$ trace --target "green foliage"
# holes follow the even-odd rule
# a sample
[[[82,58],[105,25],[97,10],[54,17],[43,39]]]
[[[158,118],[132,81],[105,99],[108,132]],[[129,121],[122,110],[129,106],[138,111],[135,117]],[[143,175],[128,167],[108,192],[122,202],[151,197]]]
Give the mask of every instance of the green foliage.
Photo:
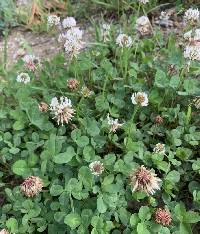
[[[199,153],[200,133],[199,126],[200,122],[199,111],[192,103],[192,97],[200,95],[200,82],[197,62],[191,61],[189,72],[185,67],[188,62],[184,60],[181,48],[174,45],[175,38],[172,34],[161,37],[156,34],[139,39],[135,33],[134,16],[124,20],[124,31],[128,31],[135,40],[131,48],[120,48],[116,45],[115,40],[118,34],[119,25],[113,25],[110,41],[104,43],[98,38],[96,44],[82,51],[80,55],[66,66],[66,61],[62,52],[50,61],[42,61],[42,66],[35,72],[27,71],[20,60],[11,70],[6,72],[4,79],[0,84],[1,95],[0,100],[1,109],[0,114],[0,205],[0,229],[7,228],[9,232],[18,234],[33,233],[108,234],[106,233],[143,234],[157,233],[162,234],[189,234],[197,230],[197,224],[200,220],[200,187],[199,178],[200,168]],[[161,180],[159,184],[160,189],[150,196],[143,191],[132,191],[129,174],[142,165],[153,170]],[[69,97],[75,112],[74,116],[68,124],[58,125],[55,117],[51,111],[41,112],[37,105],[41,102],[50,104],[52,97]],[[41,178],[44,184],[43,190],[34,197],[27,197],[22,193],[20,186],[25,178],[30,176],[36,176]],[[155,222],[155,210],[160,207],[168,209],[171,214],[172,222],[167,227]],[[133,105],[131,98],[132,94],[137,92],[145,92],[150,100],[148,106]],[[89,164],[95,161],[99,161],[103,164],[104,170],[99,176],[95,176],[90,169]],[[27,84],[16,82],[16,75],[22,71],[28,72],[31,78],[31,82]],[[116,132],[112,132],[107,120],[108,114],[123,124]],[[67,86],[67,81],[73,77],[80,81],[77,90],[73,91]],[[165,144],[165,152],[161,154],[153,150],[157,143]],[[81,91],[84,86],[88,87],[93,92],[89,97],[84,97]],[[175,74],[170,74],[169,69],[170,64],[175,66]],[[157,121],[158,116],[163,117],[161,122]],[[104,5],[115,2],[104,1]]]
[[[17,22],[16,23],[16,18],[15,5],[13,1],[14,0],[1,0],[0,3],[0,30],[2,30],[8,27],[16,26]]]

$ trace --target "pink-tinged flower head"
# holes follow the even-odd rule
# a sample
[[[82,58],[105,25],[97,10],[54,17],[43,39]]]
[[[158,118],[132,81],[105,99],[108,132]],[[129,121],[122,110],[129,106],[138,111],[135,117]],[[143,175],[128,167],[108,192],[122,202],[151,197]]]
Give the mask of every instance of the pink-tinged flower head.
[[[27,178],[24,181],[21,185],[21,191],[24,195],[28,197],[32,197],[38,194],[42,191],[42,187],[44,186],[42,179],[38,178],[40,177],[35,176],[31,176]]]
[[[73,91],[77,89],[79,85],[79,81],[76,79],[70,79],[69,81],[68,79],[67,85],[69,88],[69,89]]]
[[[6,229],[2,229],[0,232],[0,234],[9,234],[9,233]]]
[[[47,112],[49,108],[48,104],[44,102],[40,102],[38,105],[39,110],[42,112]]]
[[[163,122],[163,118],[159,115],[155,117],[155,122],[158,124],[162,124]]]
[[[150,170],[147,169],[142,165],[131,173],[130,176],[130,183],[132,187],[132,190],[133,192],[138,191],[142,191],[146,193],[148,195],[152,195],[156,192],[155,191],[160,189],[159,182],[161,181],[157,176],[155,173]]]
[[[160,224],[164,226],[166,226],[170,225],[170,224],[172,221],[170,212],[168,210],[160,208],[157,208],[156,212],[155,213],[155,221]]]
[[[60,97],[60,99],[57,99],[57,97],[53,97],[51,101],[50,108],[51,111],[54,115],[53,119],[57,119],[58,126],[61,122],[62,126],[65,123],[67,123],[67,125],[72,118],[73,118],[75,111],[72,107],[71,100],[66,97]]]
[[[91,163],[90,162],[89,168],[92,174],[97,176],[101,175],[104,170],[104,168],[103,163],[102,163],[99,161],[95,161]]]
[[[40,61],[39,58],[33,55],[25,55],[23,59],[24,63],[25,63],[25,67],[29,70],[34,72],[40,65]]]

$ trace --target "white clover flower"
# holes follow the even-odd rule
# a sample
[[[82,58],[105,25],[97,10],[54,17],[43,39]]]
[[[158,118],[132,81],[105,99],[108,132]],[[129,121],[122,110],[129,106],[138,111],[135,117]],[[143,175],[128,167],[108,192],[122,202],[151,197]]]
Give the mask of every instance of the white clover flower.
[[[77,26],[76,25],[76,21],[74,17],[68,17],[64,19],[62,23],[64,29],[65,28],[69,28]]]
[[[132,102],[134,105],[138,105],[138,104],[142,106],[147,106],[148,104],[148,97],[146,93],[144,92],[136,92],[138,93],[133,93],[131,98]]]
[[[118,119],[114,119],[109,116],[109,113],[107,116],[108,125],[110,125],[110,132],[111,132],[115,133],[117,129],[121,127],[123,124],[122,122],[121,125],[118,121]]]
[[[55,15],[49,15],[48,18],[47,23],[49,27],[51,27],[56,26],[60,24],[60,17],[59,17]]]
[[[40,67],[40,62],[39,58],[34,55],[25,55],[23,58],[23,60],[25,64],[25,65],[29,70],[34,72],[37,68],[39,65]]]
[[[184,15],[184,18],[186,22],[191,24],[195,24],[197,23],[199,19],[200,13],[198,9],[193,9],[191,8],[187,10]]]
[[[200,29],[196,29],[194,30],[195,31],[191,30],[185,33],[183,37],[184,37],[185,40],[190,42],[193,41],[193,42],[198,41],[200,40]]]
[[[65,51],[70,57],[77,57],[77,56],[80,52],[83,47],[83,43],[81,41],[74,39],[76,40],[66,40],[64,45]]]
[[[184,53],[184,58],[186,58],[190,60],[195,60],[200,61],[200,47],[198,46],[187,45],[185,48]]]
[[[17,76],[16,81],[18,82],[26,84],[30,82],[30,77],[28,73],[21,73]]]
[[[62,35],[62,37],[64,36],[66,40],[64,45],[65,51],[70,57],[76,57],[80,52],[80,51],[83,47],[83,43],[82,39],[83,35],[83,31],[81,30],[77,27],[72,27],[74,28],[70,28],[66,33]]]
[[[192,37],[192,30],[189,31],[185,33],[184,32],[183,38],[188,41],[191,41]]]
[[[119,34],[116,40],[116,44],[120,46],[121,47],[131,47],[132,45],[132,38],[129,36],[125,34]]]
[[[83,36],[83,30],[79,30],[81,29],[78,27],[72,27],[74,28],[70,28],[66,33],[66,39],[73,41],[76,39],[77,40],[81,40]]]
[[[143,16],[139,17],[136,21],[136,30],[140,33],[142,34],[140,35],[145,35],[150,34],[152,30],[151,28],[151,24],[148,17],[146,16]]]
[[[165,144],[157,143],[154,148],[153,151],[154,153],[161,154],[165,154]]]
[[[159,182],[162,180],[157,177],[157,175],[151,170],[149,170],[142,165],[135,170],[133,170],[130,174],[130,183],[132,188],[132,192],[138,191],[142,191],[146,193],[148,195],[152,195],[156,192],[155,191],[160,189],[160,187]]]
[[[149,0],[148,0],[137,0],[140,2],[138,3],[145,4],[149,2]]]
[[[103,24],[102,24],[101,28],[100,32],[101,30],[101,35],[102,39],[104,42],[108,42],[110,39],[110,32],[111,28],[110,24],[105,23]]]
[[[89,164],[89,168],[92,174],[97,176],[101,175],[104,170],[104,166],[103,163],[102,163],[99,161],[95,161]]]
[[[57,99],[57,97],[53,97],[51,101],[50,108],[51,111],[54,115],[53,119],[57,119],[58,126],[61,122],[62,126],[65,122],[66,123],[68,124],[71,119],[72,119],[75,112],[75,111],[72,107],[71,100],[66,97],[60,97],[60,100]]]

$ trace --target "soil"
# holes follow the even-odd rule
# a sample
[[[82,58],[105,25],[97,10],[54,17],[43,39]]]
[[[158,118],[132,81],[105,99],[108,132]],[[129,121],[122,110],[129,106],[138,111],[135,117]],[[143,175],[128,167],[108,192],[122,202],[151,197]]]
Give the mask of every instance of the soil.
[[[7,50],[8,62],[8,66],[10,66],[14,64],[20,56],[22,56],[31,50],[33,54],[34,54],[40,58],[50,58],[57,54],[60,49],[57,42],[56,36],[45,33],[34,33],[25,29],[21,27],[19,27],[12,29],[12,30],[9,34],[8,39]],[[4,42],[3,40],[0,40],[0,51],[3,55]]]

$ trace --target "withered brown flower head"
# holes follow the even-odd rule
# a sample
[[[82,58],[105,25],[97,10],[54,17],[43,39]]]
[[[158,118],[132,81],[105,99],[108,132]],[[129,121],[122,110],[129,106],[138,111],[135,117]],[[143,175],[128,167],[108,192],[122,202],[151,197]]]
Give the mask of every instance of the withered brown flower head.
[[[77,89],[79,85],[79,81],[76,79],[70,79],[69,81],[68,79],[67,85],[71,91],[73,91]]]
[[[168,210],[160,208],[157,208],[156,212],[155,213],[155,221],[160,224],[164,226],[166,226],[170,225],[171,221],[172,221],[170,212]]]
[[[44,102],[40,102],[38,105],[39,110],[42,112],[47,112],[49,108],[48,104]]]
[[[133,192],[138,191],[142,191],[146,193],[148,195],[152,195],[156,192],[155,191],[160,189],[159,182],[161,181],[157,176],[155,173],[150,170],[146,169],[143,165],[141,166],[132,172],[131,171],[130,178],[130,183],[132,187],[132,190]]]
[[[0,234],[9,234],[9,233],[6,229],[2,229],[0,232]]]
[[[177,70],[176,65],[172,64],[169,64],[167,68],[168,75],[172,76],[173,75],[177,74]]]
[[[29,176],[31,177],[26,178],[22,184],[21,185],[21,191],[24,195],[28,197],[32,197],[36,195],[40,192],[42,191],[42,187],[44,186],[42,179],[38,178],[40,177],[34,176]]]
[[[155,122],[158,124],[162,124],[163,122],[163,118],[159,115],[155,117]]]

